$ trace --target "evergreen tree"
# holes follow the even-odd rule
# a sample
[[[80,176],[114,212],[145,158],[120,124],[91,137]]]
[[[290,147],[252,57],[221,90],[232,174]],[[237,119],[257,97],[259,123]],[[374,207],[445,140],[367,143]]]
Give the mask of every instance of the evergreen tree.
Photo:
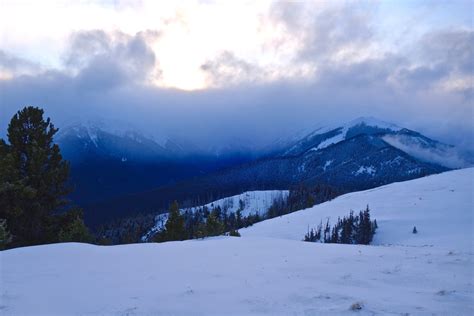
[[[239,208],[236,213],[236,222],[237,228],[239,228],[243,227],[242,214],[242,210]],[[240,202],[242,200],[239,200],[239,204]]]
[[[222,223],[217,216],[217,212],[211,212],[211,213],[207,219],[206,224],[206,228],[207,236],[214,236],[221,235],[224,231],[224,227]]]
[[[331,241],[330,228],[329,222],[329,218],[328,217],[327,221],[324,231],[324,243],[329,243]]]
[[[186,233],[184,222],[184,217],[181,215],[177,201],[174,201],[171,205],[169,211],[169,216],[165,226],[164,236],[164,240],[167,241],[180,240],[184,240],[187,238]]]
[[[43,110],[38,108],[29,106],[16,113],[12,118],[8,127],[7,134],[9,144],[0,139],[0,218],[5,218],[14,237],[13,245],[30,245],[57,241],[60,228],[56,225],[58,221],[53,217],[65,210],[68,203],[65,197],[71,191],[66,184],[69,173],[69,164],[62,159],[58,145],[53,143],[53,138],[57,131],[49,118],[45,120],[43,116]]]
[[[89,231],[85,225],[82,219],[78,216],[76,218],[60,231],[59,236],[59,242],[82,242],[89,243],[93,241],[93,238]]]
[[[1,250],[5,249],[12,239],[12,237],[8,229],[7,224],[5,219],[0,219],[0,250]]]
[[[241,199],[239,199],[239,206],[238,210],[242,211],[243,209],[244,211],[245,206],[245,202]]]
[[[329,224],[329,218],[323,232],[322,227],[322,221],[318,226],[316,230],[311,229],[310,231],[308,226],[308,232],[304,237],[304,241],[313,241],[311,242],[321,241],[325,243],[361,244],[370,244],[373,238],[375,231],[378,226],[376,220],[371,223],[370,216],[370,211],[367,205],[366,210],[360,212],[358,216],[354,216],[353,211],[351,211],[348,217],[339,218],[336,224],[331,228]]]
[[[413,234],[417,234],[418,233],[415,225],[412,232]]]
[[[230,236],[237,237],[241,237],[241,236],[238,230],[230,230],[229,235]]]

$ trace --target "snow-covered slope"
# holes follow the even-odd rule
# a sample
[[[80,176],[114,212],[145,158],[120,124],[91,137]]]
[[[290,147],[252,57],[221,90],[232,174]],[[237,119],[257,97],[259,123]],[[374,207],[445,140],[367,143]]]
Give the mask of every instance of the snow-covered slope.
[[[330,202],[305,210],[257,224],[248,229],[241,230],[242,238],[219,237],[193,241],[143,244],[107,247],[72,243],[22,248],[0,252],[0,314],[9,315],[356,315],[474,315],[473,269],[474,264],[473,241],[473,189],[474,169],[464,169],[342,196]],[[346,215],[349,210],[362,208],[369,204],[379,223],[374,246],[309,243],[300,241],[309,225],[317,225],[321,219]],[[415,224],[419,232],[416,236],[410,232]],[[356,311],[350,308],[356,304],[362,307]]]
[[[341,196],[331,201],[307,209],[259,223],[240,231],[242,236],[281,238],[296,240],[302,240],[309,227],[314,229],[321,222],[325,223],[328,218],[332,224],[340,217],[347,216],[351,210],[357,212],[369,205],[372,218],[376,218],[380,228],[374,239],[374,244],[390,244],[414,246],[433,245],[468,250],[472,245],[474,205],[473,201],[474,191],[474,168],[470,168],[447,172],[410,181],[395,183],[365,191],[352,193]],[[415,235],[411,233],[415,225],[419,233]]]
[[[204,205],[185,209],[181,209],[181,212],[189,211],[193,212],[197,209],[206,207],[210,210],[219,206],[226,214],[236,213],[241,207],[241,215],[244,217],[255,214],[264,215],[268,210],[274,201],[278,199],[287,199],[289,192],[288,190],[268,190],[266,191],[251,191],[217,200]],[[164,213],[156,216],[155,221],[155,226],[141,238],[146,241],[155,234],[163,229],[168,219],[168,213]]]
[[[386,142],[392,146],[422,161],[437,164],[449,168],[461,168],[473,165],[471,162],[462,157],[458,149],[453,146],[449,145],[433,140],[414,131],[400,127],[392,123],[385,122],[372,117],[361,117],[344,124],[337,126],[319,128],[298,140],[282,153],[282,156],[293,156],[302,154],[313,151],[319,151],[359,135],[378,135]]]
[[[345,123],[340,126],[324,127],[319,128],[298,140],[288,149],[282,154],[285,156],[297,155],[309,150],[320,150],[343,141],[350,137],[360,134],[371,134],[387,132],[393,133],[402,130],[401,128],[394,124],[382,121],[372,117],[359,117],[349,122]]]

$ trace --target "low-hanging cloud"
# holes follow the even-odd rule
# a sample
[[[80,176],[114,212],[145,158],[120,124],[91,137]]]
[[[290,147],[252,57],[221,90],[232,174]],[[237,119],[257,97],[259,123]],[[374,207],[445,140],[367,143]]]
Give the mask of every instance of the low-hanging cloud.
[[[130,35],[119,31],[107,32],[103,30],[83,31],[71,34],[68,47],[63,55],[64,68],[44,70],[15,76],[6,80],[0,80],[0,125],[3,136],[9,118],[21,107],[28,104],[44,107],[47,113],[60,127],[75,119],[98,117],[130,121],[150,134],[168,135],[194,143],[203,148],[222,147],[264,147],[279,138],[284,138],[301,129],[340,123],[358,116],[372,115],[421,132],[431,137],[466,148],[474,148],[473,127],[472,84],[473,72],[472,63],[473,31],[467,28],[431,31],[414,40],[410,51],[378,51],[370,13],[352,6],[335,6],[312,9],[315,15],[304,13],[308,4],[294,3],[276,3],[265,21],[286,31],[273,42],[265,42],[262,50],[273,52],[291,44],[297,48],[287,64],[263,64],[225,50],[203,62],[200,70],[208,77],[211,88],[191,92],[154,86],[154,80],[160,76],[160,62],[152,48],[152,42],[160,39],[161,31],[149,30]]]

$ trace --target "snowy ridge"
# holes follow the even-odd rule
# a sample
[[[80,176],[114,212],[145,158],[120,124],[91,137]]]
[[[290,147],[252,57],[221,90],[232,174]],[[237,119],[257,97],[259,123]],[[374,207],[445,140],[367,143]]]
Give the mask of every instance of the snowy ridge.
[[[473,239],[466,232],[472,232],[474,213],[473,203],[474,177],[474,168],[468,168],[444,173],[404,182],[395,183],[365,191],[352,193],[341,196],[331,201],[323,203],[307,209],[258,223],[250,227],[240,230],[242,237],[266,237],[302,240],[309,227],[315,227],[321,222],[325,223],[328,219],[333,223],[340,217],[347,216],[351,210],[357,212],[369,205],[372,217],[377,219],[380,229],[375,236],[374,244],[395,244],[415,246],[431,245],[466,251],[472,248]],[[420,233],[415,236],[411,233],[415,225]]]
[[[0,252],[0,263],[2,278],[0,309],[6,315],[288,315],[474,315],[472,272],[474,262],[473,239],[473,189],[474,169],[465,169],[345,195],[312,208],[262,222],[241,230],[242,238],[218,237],[179,242],[137,244],[106,247],[72,243],[19,248]],[[352,209],[357,210],[369,205],[379,225],[373,246],[310,243],[301,241],[308,228],[329,217],[331,222]],[[414,224],[419,232],[415,235],[411,233]]]
[[[319,134],[333,130],[337,129],[341,129],[340,133],[333,137],[327,139],[320,143],[317,147],[313,148],[313,150],[319,150],[327,147],[331,145],[336,144],[346,139],[348,131],[352,128],[359,126],[368,126],[383,129],[389,130],[394,132],[402,130],[401,128],[394,124],[382,121],[372,117],[360,117],[345,124],[341,127],[331,128],[326,128],[315,131]]]
[[[359,128],[366,128],[387,131],[394,133],[403,130],[400,127],[392,123],[387,122],[371,117],[360,117],[341,125],[319,127],[299,140],[286,150],[283,155],[289,155],[300,152],[305,146],[305,142],[310,142],[314,139],[319,139],[315,146],[305,150],[313,151],[317,151],[346,140],[349,132]]]
[[[241,201],[242,201],[244,207],[241,211],[243,217],[253,214],[265,215],[268,210],[275,200],[280,199],[287,199],[289,191],[285,190],[268,190],[266,191],[248,191],[241,194],[220,199],[204,205],[189,208],[181,209],[182,213],[189,211],[193,212],[200,208],[207,207],[210,211],[214,208],[219,207],[228,214],[237,212],[240,207]],[[160,231],[163,230],[168,218],[168,213],[164,213],[156,216],[155,221],[155,226],[142,237],[142,241],[146,241],[155,234]]]

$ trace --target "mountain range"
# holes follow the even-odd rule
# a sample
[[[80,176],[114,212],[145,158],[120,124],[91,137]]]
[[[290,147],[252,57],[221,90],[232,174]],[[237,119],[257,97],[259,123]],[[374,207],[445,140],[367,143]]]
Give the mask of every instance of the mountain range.
[[[99,224],[118,216],[125,216],[140,212],[160,212],[165,210],[171,201],[176,200],[189,206],[198,202],[202,203],[251,190],[283,190],[302,184],[310,186],[321,183],[333,186],[344,192],[356,191],[445,171],[450,169],[467,166],[465,161],[457,155],[456,148],[429,138],[417,132],[370,117],[362,117],[339,126],[319,128],[300,138],[268,148],[265,152],[239,151],[217,154],[200,150],[197,146],[167,139],[157,140],[132,130],[113,131],[96,124],[78,124],[62,129],[57,138],[63,154],[72,163],[72,182],[77,189],[72,198],[84,207],[86,220],[92,224]]]

